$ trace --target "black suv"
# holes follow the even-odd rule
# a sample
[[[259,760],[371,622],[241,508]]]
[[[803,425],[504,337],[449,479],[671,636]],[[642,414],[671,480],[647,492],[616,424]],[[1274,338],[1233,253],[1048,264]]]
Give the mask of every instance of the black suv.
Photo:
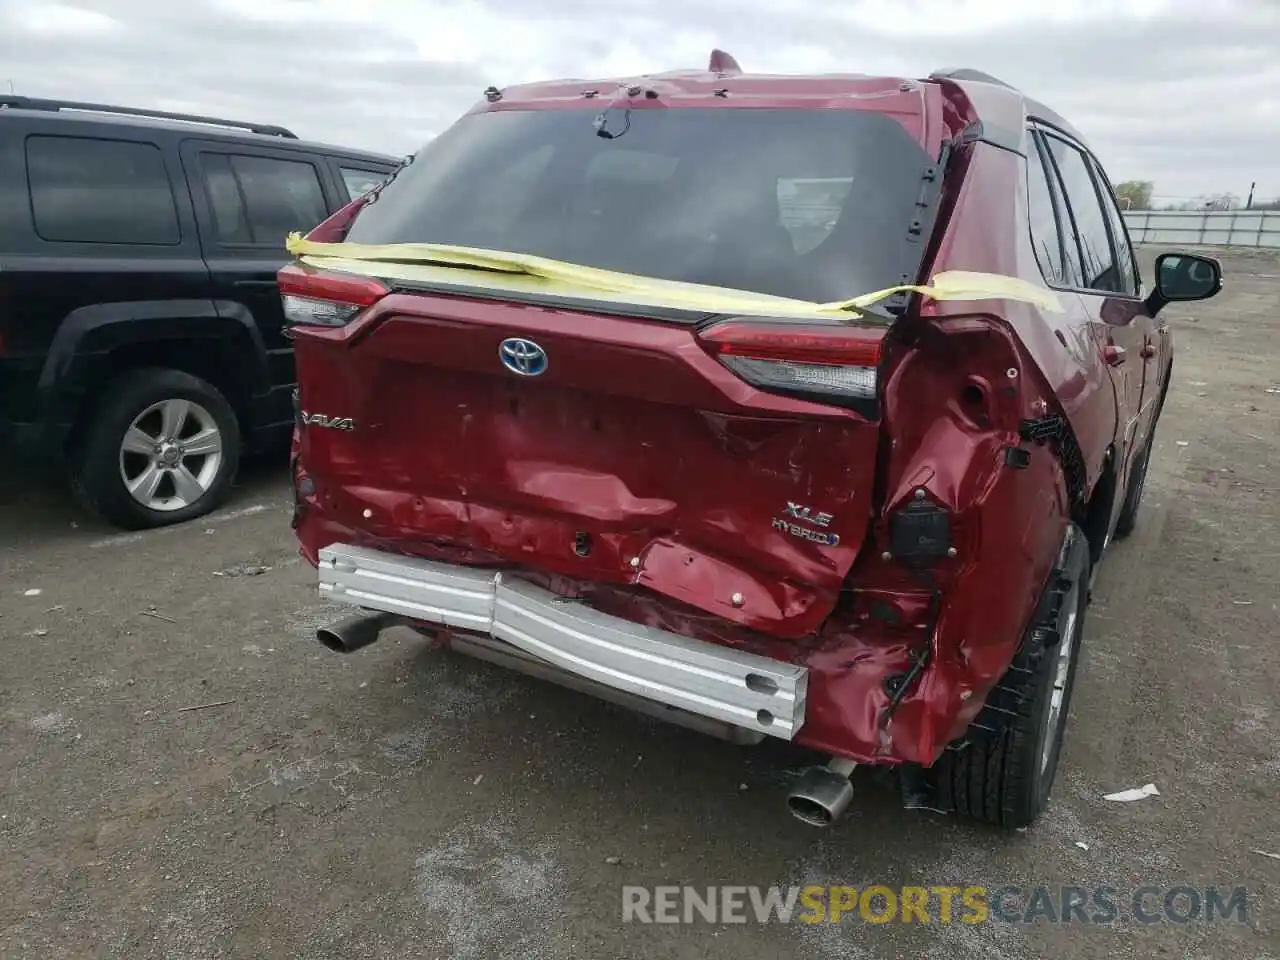
[[[137,529],[184,521],[212,510],[224,497],[242,455],[286,443],[293,421],[294,366],[275,275],[289,258],[283,246],[289,231],[307,231],[386,177],[399,165],[399,158],[303,142],[281,127],[120,107],[0,96],[0,464],[29,456],[66,461],[87,506],[116,526]]]

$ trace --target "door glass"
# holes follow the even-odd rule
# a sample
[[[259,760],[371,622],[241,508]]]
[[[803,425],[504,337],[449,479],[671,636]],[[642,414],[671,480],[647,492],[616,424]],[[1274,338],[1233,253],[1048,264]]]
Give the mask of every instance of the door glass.
[[[328,216],[323,191],[316,167],[308,162],[256,156],[205,153],[202,157],[202,167],[211,204],[213,208],[218,238],[225,243],[242,243],[283,248],[287,235],[294,231],[306,233]]]
[[[1106,217],[1084,154],[1057,137],[1047,135],[1044,139],[1055,161],[1074,224],[1075,235],[1079,243],[1084,270],[1083,288],[1093,290],[1122,293],[1126,292],[1112,252]]]
[[[229,157],[222,154],[206,154],[200,159],[206,191],[212,209],[216,236],[220,242],[235,244],[253,243],[253,239],[239,186],[230,165]]]
[[[1116,263],[1120,275],[1123,292],[1134,295],[1138,293],[1139,284],[1135,257],[1129,241],[1124,220],[1112,188],[1099,164],[1091,158],[1091,166],[1099,192],[1104,198],[1103,207],[1109,221],[1114,242]]]

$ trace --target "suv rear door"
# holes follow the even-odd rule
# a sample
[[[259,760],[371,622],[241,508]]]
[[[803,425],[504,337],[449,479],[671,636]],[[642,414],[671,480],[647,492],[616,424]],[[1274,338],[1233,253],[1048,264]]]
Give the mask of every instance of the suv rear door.
[[[267,352],[272,391],[254,418],[263,426],[288,423],[292,418],[290,395],[296,381],[291,344],[283,334],[284,320],[276,283],[276,273],[289,259],[283,244],[290,231],[306,232],[347,201],[334,184],[323,155],[297,149],[279,149],[229,141],[187,140],[182,146],[182,159],[189,181],[204,252],[220,308],[250,310]]]
[[[1153,335],[1153,324],[1140,297],[1136,262],[1123,229],[1118,233],[1107,204],[1114,206],[1109,185],[1099,176],[1097,162],[1085,148],[1057,130],[1042,128],[1034,130],[1052,187],[1062,206],[1061,218],[1067,273],[1087,312],[1100,351],[1114,382],[1119,412],[1116,441],[1123,471],[1120,481],[1125,482],[1134,449],[1141,443],[1144,415],[1150,413],[1145,356]]]

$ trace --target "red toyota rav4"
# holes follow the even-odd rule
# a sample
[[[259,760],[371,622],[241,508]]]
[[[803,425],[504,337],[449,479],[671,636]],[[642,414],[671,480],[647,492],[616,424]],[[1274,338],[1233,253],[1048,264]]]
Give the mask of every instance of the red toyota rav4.
[[[946,810],[1011,828],[1032,822],[1045,805],[1057,766],[1093,572],[1112,539],[1132,529],[1172,365],[1171,332],[1156,318],[1167,301],[1211,298],[1222,285],[1219,264],[1196,255],[1164,254],[1145,289],[1110,184],[1083,138],[1052,111],[987,75],[961,69],[915,78],[749,75],[717,50],[708,69],[606,81],[559,81],[486,91],[483,101],[373,191],[288,245],[297,258],[278,275],[299,371],[294,527],[325,596],[361,609],[318,637],[339,652],[366,646],[389,624],[407,624],[449,647],[741,742],[776,736],[824,755],[791,789],[789,807],[802,821],[829,825],[847,808],[856,764],[896,766],[908,804]]]

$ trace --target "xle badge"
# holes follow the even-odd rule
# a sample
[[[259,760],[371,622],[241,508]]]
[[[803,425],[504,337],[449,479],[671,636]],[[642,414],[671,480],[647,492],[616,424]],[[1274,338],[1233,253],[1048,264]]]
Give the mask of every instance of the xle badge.
[[[840,539],[838,535],[826,530],[835,519],[831,514],[814,510],[810,507],[787,501],[782,516],[772,520],[773,529],[825,546],[833,547],[839,545]]]

